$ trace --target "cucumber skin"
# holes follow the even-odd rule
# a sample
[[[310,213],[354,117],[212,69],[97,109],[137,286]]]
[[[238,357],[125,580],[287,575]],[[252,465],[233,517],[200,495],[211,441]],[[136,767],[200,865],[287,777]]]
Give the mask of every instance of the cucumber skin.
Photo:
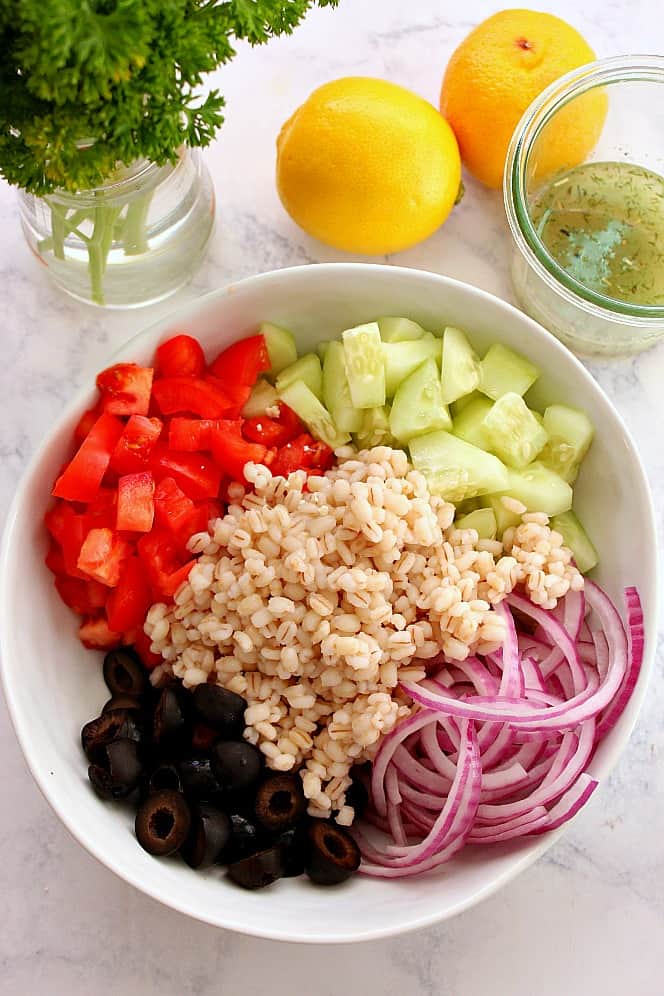
[[[338,429],[342,432],[356,432],[360,430],[363,422],[363,415],[362,411],[353,407],[345,367],[344,347],[340,341],[335,340],[328,342],[323,367],[323,401],[331,415]]]
[[[494,343],[487,351],[480,364],[480,376],[479,391],[495,400],[510,391],[523,396],[540,375],[540,370],[524,357],[500,343]]]
[[[294,363],[298,357],[295,341],[291,332],[270,322],[262,322],[258,332],[264,336],[271,366],[269,371],[270,377],[276,377],[281,371]]]
[[[582,574],[586,574],[596,566],[599,561],[597,552],[593,544],[575,513],[571,509],[566,512],[553,517],[551,521],[551,527],[562,535],[564,544],[572,551],[577,568]]]
[[[334,449],[344,444],[350,440],[350,434],[339,432],[334,423],[330,414],[320,401],[303,381],[295,381],[278,392],[281,400],[293,410],[307,426],[313,436],[321,440]]]
[[[300,381],[304,383],[309,388],[319,401],[322,401],[323,393],[323,380],[322,369],[319,357],[313,353],[307,353],[283,370],[277,377],[276,386],[279,393],[291,384]]]
[[[410,376],[401,382],[396,392],[390,414],[390,428],[393,436],[404,445],[415,437],[437,429],[451,430],[452,424],[447,408],[442,404],[441,387],[436,364],[433,359],[428,359],[416,368]]]

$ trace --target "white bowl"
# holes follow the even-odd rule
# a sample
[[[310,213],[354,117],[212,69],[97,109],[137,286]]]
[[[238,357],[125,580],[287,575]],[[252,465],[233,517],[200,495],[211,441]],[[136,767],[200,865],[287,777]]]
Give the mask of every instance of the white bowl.
[[[54,476],[71,451],[72,430],[81,411],[91,405],[93,383],[68,406],[34,457],[15,498],[6,529],[0,572],[2,587],[0,622],[5,692],[18,738],[37,784],[63,822],[86,849],[125,880],[161,902],[202,921],[259,936],[296,941],[339,942],[382,937],[429,924],[456,914],[497,890],[548,849],[561,832],[499,846],[468,848],[437,874],[399,881],[379,881],[357,876],[342,888],[326,890],[292,878],[260,893],[244,892],[226,883],[219,868],[202,875],[173,860],[158,860],[145,853],[135,841],[129,812],[99,801],[90,790],[78,736],[83,723],[96,714],[106,697],[98,658],[78,644],[75,617],[59,600],[45,566],[46,537],[42,522]],[[543,369],[537,401],[563,401],[585,407],[596,428],[596,438],[575,489],[577,507],[602,557],[596,577],[619,602],[624,585],[637,585],[644,603],[646,629],[646,663],[625,714],[598,749],[590,767],[596,778],[605,779],[628,740],[646,690],[655,644],[656,598],[656,544],[653,511],[643,467],[622,420],[582,365],[555,338],[510,305],[471,286],[422,271],[367,264],[325,264],[281,270],[253,277],[208,295],[131,339],[116,358],[149,363],[156,346],[174,330],[186,330],[199,338],[210,355],[268,319],[293,330],[303,349],[346,328],[385,314],[406,315],[431,328],[452,323],[468,330],[479,350],[498,340],[524,353]]]

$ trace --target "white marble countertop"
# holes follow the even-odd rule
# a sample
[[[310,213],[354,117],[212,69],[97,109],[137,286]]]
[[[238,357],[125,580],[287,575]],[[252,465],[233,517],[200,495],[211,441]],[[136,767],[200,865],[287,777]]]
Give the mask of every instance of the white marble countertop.
[[[632,740],[608,784],[561,842],[502,892],[451,922],[396,939],[345,947],[295,946],[249,938],[204,926],[156,904],[103,869],[70,838],[31,781],[1,702],[2,818],[0,825],[0,992],[8,996],[78,994],[271,994],[454,996],[559,996],[563,994],[656,996],[664,991],[661,960],[664,941],[664,725],[662,642],[647,704]],[[473,25],[501,5],[487,0],[468,0],[456,5],[444,0],[342,0],[339,11],[314,11],[296,35],[253,51],[243,46],[236,61],[218,74],[227,102],[227,125],[207,157],[217,187],[218,223],[210,257],[192,285],[164,304],[130,314],[106,313],[74,302],[55,290],[27,249],[20,232],[13,191],[0,183],[0,392],[3,414],[0,424],[0,514],[2,518],[26,460],[73,390],[93,374],[122,341],[181,301],[246,274],[292,264],[344,258],[309,239],[292,224],[280,207],[273,184],[274,142],[280,124],[317,84],[350,73],[392,78],[436,102],[443,69],[450,51]],[[469,183],[466,198],[443,229],[422,245],[389,261],[454,275],[507,298],[507,232],[499,197]],[[664,345],[632,361],[593,362],[588,365],[625,418],[641,450],[660,512],[664,505],[664,451],[661,440]],[[544,7],[572,21],[602,56],[652,50],[664,35],[664,16],[659,0],[550,0]]]

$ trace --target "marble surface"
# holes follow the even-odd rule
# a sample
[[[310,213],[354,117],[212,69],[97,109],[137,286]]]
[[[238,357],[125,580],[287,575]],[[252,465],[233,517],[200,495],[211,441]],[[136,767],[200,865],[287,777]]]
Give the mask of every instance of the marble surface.
[[[2,811],[0,826],[0,993],[4,996],[82,994],[292,994],[395,994],[414,996],[531,996],[632,994],[650,996],[662,993],[661,950],[664,943],[664,812],[662,639],[648,701],[632,740],[610,780],[567,835],[541,861],[497,895],[453,921],[401,938],[337,949],[286,945],[213,930],[157,905],[103,869],[70,838],[33,785],[1,703]],[[345,258],[307,238],[283,213],[273,187],[274,140],[280,124],[317,84],[345,74],[391,77],[435,102],[448,53],[473,25],[499,6],[482,0],[454,4],[439,0],[342,0],[339,11],[314,11],[297,34],[258,51],[242,46],[236,61],[217,75],[228,104],[227,124],[207,158],[217,186],[218,222],[210,257],[193,283],[168,303],[127,314],[105,313],[74,302],[53,288],[21,239],[13,191],[0,182],[0,398],[0,514],[3,518],[26,460],[74,390],[91,376],[122,341],[176,304],[242,275],[287,265]],[[470,182],[465,199],[444,228],[420,246],[389,261],[446,273],[508,298],[507,231],[499,197]],[[620,410],[639,445],[655,495],[660,523],[664,494],[664,455],[660,431],[664,350],[662,346],[634,360],[591,362],[590,369]],[[602,56],[652,50],[664,36],[661,0],[549,0],[548,9],[574,22]]]

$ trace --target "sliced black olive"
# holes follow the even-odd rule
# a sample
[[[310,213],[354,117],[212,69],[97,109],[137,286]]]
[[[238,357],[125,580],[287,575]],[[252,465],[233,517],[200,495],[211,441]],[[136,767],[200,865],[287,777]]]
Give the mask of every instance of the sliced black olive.
[[[351,876],[359,867],[361,858],[359,848],[350,834],[340,827],[322,820],[314,819],[309,830],[309,852],[306,863],[306,872],[311,880],[318,884],[325,885],[339,884]]]
[[[308,843],[307,824],[301,823],[284,831],[277,837],[276,842],[282,851],[283,867],[283,877],[294,877],[304,873],[309,844]]]
[[[201,754],[188,756],[178,761],[177,766],[181,781],[184,794],[200,799],[208,799],[219,791],[219,784],[212,770],[209,756]]]
[[[126,739],[138,742],[142,739],[142,729],[135,712],[127,710],[112,710],[85,724],[81,732],[81,738],[83,749],[88,759],[94,763],[99,763],[99,751],[116,739]]]
[[[102,709],[101,715],[105,715],[107,712],[122,709],[130,711],[141,711],[142,705],[139,699],[131,695],[121,694],[119,695],[114,695],[106,701]]]
[[[219,740],[212,746],[210,754],[212,769],[222,789],[228,791],[240,791],[254,784],[260,776],[263,766],[262,756],[258,748],[244,741],[237,741]]]
[[[148,793],[153,794],[160,791],[169,790],[180,792],[182,791],[182,786],[179,771],[175,764],[164,762],[154,767],[148,779],[147,786]]]
[[[193,809],[190,831],[180,850],[181,855],[188,865],[193,868],[201,868],[210,866],[218,861],[227,845],[231,835],[231,822],[228,816],[219,810],[205,803],[201,803]]]
[[[104,679],[112,695],[128,694],[138,696],[142,694],[146,689],[148,682],[146,671],[138,658],[130,648],[125,647],[110,651],[105,657],[103,665],[103,673]]]
[[[361,818],[367,806],[369,797],[368,792],[363,782],[358,779],[354,779],[352,783],[346,791],[345,796],[345,804],[354,808],[355,819]]]
[[[195,710],[205,724],[217,730],[219,735],[227,739],[240,738],[244,729],[244,713],[247,707],[247,701],[239,695],[218,685],[208,684],[200,684],[193,689],[193,702]]]
[[[258,851],[264,846],[264,839],[259,829],[253,821],[238,813],[229,813],[231,828],[231,836],[227,846],[220,859],[224,863],[232,863]]]
[[[218,731],[202,723],[195,723],[192,731],[191,742],[192,750],[200,752],[209,751],[213,744],[219,737]]]
[[[254,890],[266,887],[283,876],[283,862],[280,848],[276,846],[263,850],[233,863],[228,867],[228,875],[231,880],[245,889]]]
[[[183,694],[170,686],[166,686],[161,692],[156,704],[153,721],[153,738],[156,744],[160,746],[177,743],[184,739],[187,729],[187,718]]]
[[[143,769],[139,753],[139,745],[134,741],[126,739],[118,739],[107,745],[104,749],[106,762],[104,766],[109,773],[111,780],[113,797],[118,799],[128,796],[139,784]]]
[[[259,823],[268,830],[278,832],[296,824],[303,817],[306,807],[306,801],[302,786],[302,780],[298,775],[286,774],[280,774],[267,778],[257,789],[255,801],[255,814]]]
[[[112,781],[111,776],[107,770],[100,765],[92,764],[88,768],[88,776],[94,790],[98,797],[104,800],[110,800],[114,798]]]
[[[190,811],[186,800],[180,793],[170,790],[164,790],[150,795],[142,802],[137,811],[135,821],[135,832],[139,843],[148,853],[159,856],[165,856],[173,853],[181,847],[188,835],[191,823]]]

